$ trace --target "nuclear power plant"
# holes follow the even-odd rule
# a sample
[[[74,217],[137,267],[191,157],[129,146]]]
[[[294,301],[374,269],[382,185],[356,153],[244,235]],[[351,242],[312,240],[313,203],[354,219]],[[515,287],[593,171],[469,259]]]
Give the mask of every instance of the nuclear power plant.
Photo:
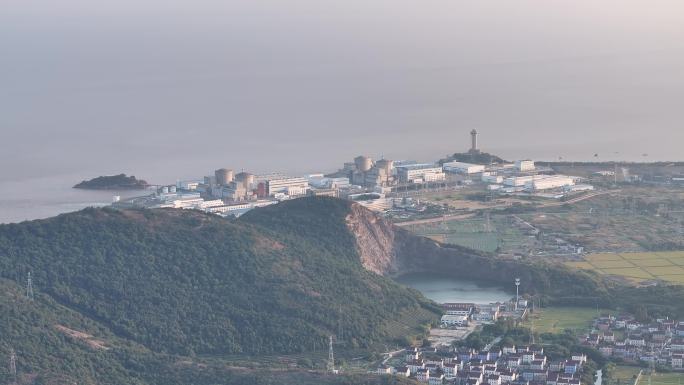
[[[578,184],[579,178],[556,174],[553,169],[546,166],[536,166],[533,160],[525,159],[509,162],[498,159],[492,162],[478,147],[478,130],[462,131],[470,135],[470,149],[466,152],[457,153],[435,162],[420,162],[413,160],[390,160],[381,156],[376,162],[371,156],[359,155],[345,163],[338,171],[326,174],[320,172],[297,177],[274,173],[256,175],[245,171],[234,173],[233,169],[221,168],[204,177],[204,181],[178,181],[177,186],[160,186],[151,206],[160,207],[193,208],[223,215],[239,215],[255,207],[261,207],[285,200],[308,195],[338,197],[354,201],[372,210],[388,213],[395,209],[408,216],[426,209],[417,198],[414,202],[411,197],[420,197],[424,194],[468,188],[481,188],[491,199],[494,195],[533,196],[544,198],[557,198],[580,191],[587,191],[593,189],[592,185]]]

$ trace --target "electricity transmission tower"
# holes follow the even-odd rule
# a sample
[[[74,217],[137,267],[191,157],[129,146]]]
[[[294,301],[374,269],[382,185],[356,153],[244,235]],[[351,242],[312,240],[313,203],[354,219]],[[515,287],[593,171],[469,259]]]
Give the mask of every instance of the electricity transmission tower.
[[[16,359],[16,355],[13,349],[11,349],[10,354],[10,359],[9,368],[10,374],[13,380],[13,382],[15,385],[17,380]]]
[[[337,370],[335,369],[334,360],[333,340],[333,336],[331,334],[329,337],[329,355],[328,359],[327,368],[328,372],[331,373],[336,374]]]
[[[31,272],[28,272],[27,282],[26,287],[26,296],[29,300],[33,300],[34,299],[33,282],[32,284]]]

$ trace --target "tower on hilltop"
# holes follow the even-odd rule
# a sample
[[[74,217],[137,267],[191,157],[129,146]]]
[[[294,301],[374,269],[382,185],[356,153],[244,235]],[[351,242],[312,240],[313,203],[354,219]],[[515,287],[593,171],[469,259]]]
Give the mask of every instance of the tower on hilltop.
[[[478,153],[481,151],[478,149],[477,136],[478,138],[478,133],[476,129],[474,129],[470,132],[471,138],[471,149],[468,151],[471,153]]]

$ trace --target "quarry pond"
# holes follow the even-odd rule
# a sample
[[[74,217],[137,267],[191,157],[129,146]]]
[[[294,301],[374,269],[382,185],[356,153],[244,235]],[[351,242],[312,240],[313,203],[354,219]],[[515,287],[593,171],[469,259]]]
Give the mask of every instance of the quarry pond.
[[[436,275],[432,273],[413,273],[397,277],[396,281],[402,284],[413,288],[419,291],[426,297],[438,303],[457,302],[466,302],[478,304],[486,304],[496,302],[505,302],[515,295],[506,292],[500,287],[489,285],[476,281],[451,277],[444,275]]]

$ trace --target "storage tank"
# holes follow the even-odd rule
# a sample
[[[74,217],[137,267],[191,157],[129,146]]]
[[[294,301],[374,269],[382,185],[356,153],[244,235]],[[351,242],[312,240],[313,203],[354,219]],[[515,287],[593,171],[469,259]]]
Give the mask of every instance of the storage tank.
[[[393,161],[391,160],[386,159],[382,159],[377,162],[376,163],[376,167],[384,171],[386,175],[391,175],[391,173],[393,166]]]
[[[354,159],[354,161],[355,165],[358,171],[365,172],[366,172],[371,169],[372,165],[372,159],[368,157],[364,156],[359,156]]]
[[[216,183],[220,185],[226,185],[233,181],[234,176],[233,174],[233,170],[228,169],[224,168],[219,169],[215,170],[215,173]]]
[[[235,181],[238,182],[242,183],[242,184],[246,190],[251,190],[251,188],[254,183],[255,179],[254,175],[246,172],[241,172],[235,175]]]
[[[175,185],[171,185],[170,187],[169,185],[169,192],[172,193],[176,193],[177,189]]]

